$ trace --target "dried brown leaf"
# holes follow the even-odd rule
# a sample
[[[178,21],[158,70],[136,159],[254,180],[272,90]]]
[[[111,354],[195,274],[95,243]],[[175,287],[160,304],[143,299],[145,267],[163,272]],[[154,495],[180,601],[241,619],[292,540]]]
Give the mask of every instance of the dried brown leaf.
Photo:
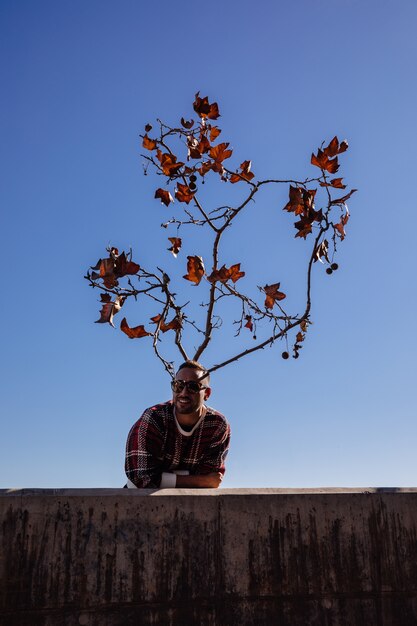
[[[350,192],[342,197],[335,199],[330,202],[331,205],[341,205],[345,203],[352,195],[354,193],[358,190],[356,189],[352,189]]]
[[[328,255],[328,242],[325,238],[317,247],[314,253],[314,259],[313,257],[314,262],[319,261],[323,264],[322,258],[324,257],[327,262],[330,263],[330,261]]]
[[[241,278],[246,275],[244,271],[240,271],[240,263],[237,263],[228,268],[224,265],[218,270],[213,270],[208,279],[209,282],[213,283],[217,281],[224,283],[230,279],[235,283]]]
[[[160,188],[158,188],[155,193],[155,199],[160,199],[162,204],[163,203],[167,206],[172,202],[174,202],[173,198],[170,192],[167,190]]]
[[[157,157],[161,165],[162,173],[169,177],[174,177],[178,172],[178,170],[185,164],[182,162],[177,162],[177,158],[175,154],[163,153],[159,150],[157,152]]]
[[[128,324],[126,318],[123,318],[120,325],[120,330],[125,333],[128,337],[132,339],[137,338],[141,338],[145,336],[151,335],[152,333],[147,332],[144,327],[144,325],[139,325],[135,327],[131,328]]]
[[[186,185],[179,183],[177,183],[177,187],[175,191],[175,195],[176,199],[180,202],[185,202],[183,203],[189,204],[192,199],[194,198],[195,192],[191,191],[189,187]]]
[[[210,141],[212,142],[216,141],[215,140],[220,134],[222,132],[220,128],[216,126],[211,126],[210,131]]]
[[[108,296],[110,294],[101,294],[103,305],[100,312],[100,318],[94,323],[109,323],[114,328],[113,319],[114,315],[118,313],[124,302],[124,298],[121,296],[117,296],[114,301],[104,300],[104,296]]]
[[[336,156],[334,159],[329,159],[328,155],[324,153],[321,149],[318,149],[317,155],[312,154],[311,159],[311,164],[316,166],[323,170],[327,171],[332,174],[337,172],[339,168],[338,160]]]
[[[246,315],[245,317],[246,323],[244,324],[244,328],[248,328],[252,333],[253,329],[253,323],[252,316],[250,315]]]
[[[280,283],[276,283],[271,285],[265,285],[263,289],[266,295],[265,304],[266,308],[272,309],[275,303],[284,299],[287,295],[279,291]]]
[[[176,258],[181,248],[182,244],[182,239],[180,238],[174,237],[170,237],[168,238],[172,245],[168,249],[173,255]]]
[[[344,178],[336,178],[332,179],[328,182],[320,182],[320,186],[325,187],[331,187],[329,186],[336,188],[345,189],[346,187],[347,186],[342,183],[343,179]]]
[[[182,116],[181,121],[181,123],[183,127],[187,129],[191,129],[192,128],[194,124],[194,120],[190,119],[192,120],[186,121]]]
[[[204,263],[202,257],[195,255],[197,256],[187,256],[187,274],[182,277],[192,282],[196,285],[198,285],[204,275],[205,271]]]
[[[143,138],[142,146],[146,149],[152,151],[156,149],[157,148],[157,144],[156,140],[150,139],[146,133],[145,136]]]
[[[228,150],[229,142],[225,142],[211,148],[209,152],[209,156],[217,163],[222,163],[226,159],[231,157],[233,150]]]
[[[220,115],[217,103],[210,104],[207,96],[203,98],[199,98],[199,92],[197,92],[195,96],[195,100],[193,104],[193,107],[196,113],[203,119],[208,118],[213,120],[217,119]]]
[[[254,174],[251,171],[251,161],[246,159],[240,166],[241,171],[231,175],[230,182],[234,184],[242,180],[250,181],[254,178]]]

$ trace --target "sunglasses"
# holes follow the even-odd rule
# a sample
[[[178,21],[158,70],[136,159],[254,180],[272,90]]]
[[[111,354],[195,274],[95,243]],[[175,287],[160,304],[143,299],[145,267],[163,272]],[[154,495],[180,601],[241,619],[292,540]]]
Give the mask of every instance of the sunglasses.
[[[178,393],[182,392],[185,387],[188,391],[192,393],[199,393],[201,390],[209,388],[195,381],[185,381],[176,379],[171,381],[171,388],[174,393]]]

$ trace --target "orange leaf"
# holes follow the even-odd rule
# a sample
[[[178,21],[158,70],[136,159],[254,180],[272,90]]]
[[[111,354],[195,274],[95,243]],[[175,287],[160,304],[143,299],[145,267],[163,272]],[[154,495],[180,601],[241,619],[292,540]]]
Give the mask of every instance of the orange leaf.
[[[162,316],[159,314],[151,318],[152,322],[159,325],[160,330],[164,333],[170,330],[180,330],[182,327],[182,323],[181,319],[176,316],[168,323],[166,325],[163,320],[161,321]]]
[[[126,318],[123,318],[120,325],[120,329],[131,339],[144,337],[153,334],[146,331],[143,325],[139,325],[135,327],[131,328],[128,324]]]
[[[210,161],[206,161],[202,163],[201,167],[197,170],[200,174],[200,175],[204,177],[206,173],[213,169],[213,163]]]
[[[162,201],[160,202],[164,204],[167,206],[172,202],[174,201],[169,191],[161,188],[158,188],[155,193],[155,199],[159,198]]]
[[[109,275],[113,275],[114,265],[114,259],[110,257],[105,259],[100,260],[99,274],[101,278],[103,278]]]
[[[210,141],[213,142],[220,134],[222,132],[221,129],[215,126],[212,126],[210,129]]]
[[[202,119],[206,118],[213,119],[217,119],[220,115],[217,103],[210,104],[208,101],[208,97],[200,98],[198,91],[195,96],[195,100],[193,104],[193,107],[195,111]]]
[[[295,228],[298,229],[299,232],[296,233],[295,237],[301,237],[305,239],[306,239],[306,236],[312,232],[312,221],[305,217],[304,217],[294,224]]]
[[[180,202],[184,202],[188,205],[193,198],[195,193],[196,192],[192,192],[188,186],[180,183],[177,183],[177,188],[175,191],[175,196],[178,200]]]
[[[182,243],[182,238],[170,237],[168,238],[172,245],[168,250],[172,253],[174,257],[176,257],[180,250]]]
[[[312,154],[311,159],[311,164],[316,166],[333,174],[337,172],[339,168],[338,160],[336,156],[334,159],[329,159],[328,155],[324,152],[322,150],[318,149],[317,155]]]
[[[114,247],[110,249],[110,254],[108,258],[99,260],[96,266],[91,269],[99,270],[99,273],[93,272],[91,277],[93,280],[102,279],[105,286],[110,289],[118,285],[118,278],[122,277],[128,274],[133,275],[139,271],[140,266],[132,261],[127,259],[126,255],[123,251],[119,256],[118,249]]]
[[[317,156],[312,153],[311,160],[311,164],[324,169],[329,159],[328,158],[319,148],[318,151]]]
[[[240,263],[232,265],[229,269],[224,265],[218,270],[213,270],[211,274],[208,278],[209,282],[213,283],[217,281],[224,283],[231,279],[235,284],[241,277],[245,276],[245,272],[240,272]]]
[[[127,260],[126,256],[124,252],[118,256],[115,262],[115,274],[118,278],[127,275],[135,275],[140,270],[140,266],[131,260]]]
[[[328,183],[322,182],[320,182],[320,186],[324,187],[328,187],[331,186],[335,188],[345,189],[346,187],[347,186],[342,183],[343,179],[344,178],[333,178],[335,179],[331,179]]]
[[[346,187],[347,186],[342,183],[343,179],[344,178],[333,178],[335,179],[331,179],[330,182],[333,187],[338,188],[345,189]]]
[[[145,136],[143,138],[142,146],[146,149],[151,151],[157,148],[157,144],[155,140],[149,138],[147,134],[145,134]]]
[[[157,156],[158,160],[160,161],[162,170],[165,175],[171,177],[176,174],[177,174],[178,170],[185,164],[182,162],[177,162],[177,158],[175,155],[167,153],[162,153],[158,149]]]
[[[110,289],[118,285],[117,278],[114,273],[114,259],[111,255],[108,259],[101,259],[97,262],[96,266],[92,267],[93,270],[99,270],[99,272],[93,271],[91,275],[92,280],[96,280],[101,279],[106,287]]]
[[[170,322],[164,325],[164,328],[162,328],[162,332],[166,332],[169,330],[179,330],[182,328],[182,324],[181,320],[177,317],[174,317]]]
[[[341,218],[339,223],[333,226],[335,230],[342,240],[344,239],[346,235],[344,227],[347,223],[349,219],[349,212],[346,206],[346,212]]]
[[[201,135],[200,141],[197,147],[197,149],[201,155],[208,152],[209,151],[211,147],[210,143],[205,135]]]
[[[209,154],[212,159],[218,163],[220,163],[231,156],[234,150],[228,150],[229,143],[222,143],[215,146],[210,149]]]
[[[187,137],[188,154],[188,158],[200,159],[203,154],[208,152],[211,146],[205,134],[200,134],[200,140],[196,139],[195,137],[191,135]]]
[[[250,171],[251,169],[251,161],[247,160],[240,165],[241,171],[240,173],[233,174],[230,179],[230,183],[235,183],[240,181],[244,179],[245,180],[249,181],[253,179],[254,178],[254,174]]]
[[[304,211],[303,193],[303,189],[300,187],[295,187],[290,184],[289,197],[289,201],[283,209],[289,212],[294,212],[296,216],[300,214]]]
[[[188,154],[188,158],[198,159],[201,157],[201,153],[199,149],[199,140],[194,137],[193,135],[189,135],[187,138]]]
[[[185,279],[190,281],[198,285],[204,275],[205,271],[204,265],[202,257],[198,256],[187,256],[187,274],[183,276]]]
[[[235,283],[241,278],[245,276],[245,272],[241,271],[240,270],[240,263],[238,263],[231,266],[228,271],[230,275],[230,279]]]
[[[334,156],[344,152],[348,149],[348,144],[346,140],[339,143],[337,136],[336,135],[329,143],[327,147],[323,149],[323,153],[329,157],[334,157]]]
[[[279,301],[283,300],[287,295],[282,292],[278,291],[279,287],[280,287],[280,283],[276,283],[271,285],[265,285],[263,289],[266,295],[265,304],[266,308],[272,309],[274,304]]]
[[[181,121],[181,123],[183,127],[187,129],[191,129],[194,124],[194,120],[186,121],[182,116]]]
[[[340,205],[345,203],[352,195],[354,193],[358,190],[356,189],[352,189],[350,192],[342,197],[335,199],[330,202],[331,205]]]
[[[118,313],[124,302],[124,298],[121,296],[117,296],[114,302],[108,301],[109,294],[101,294],[101,301],[104,302],[100,312],[100,318],[94,323],[108,323],[114,327],[113,320],[113,316]]]
[[[308,190],[301,187],[294,187],[290,184],[289,197],[289,202],[285,206],[283,210],[287,210],[289,212],[294,212],[296,216],[302,214],[307,215],[314,209],[314,201],[315,195],[317,190]]]
[[[253,329],[253,325],[252,316],[248,315],[246,315],[245,318],[246,322],[244,326],[244,327],[249,329],[252,333]]]
[[[314,262],[319,261],[323,264],[322,257],[324,257],[327,262],[330,263],[330,260],[328,256],[328,242],[325,238],[317,247],[314,253],[314,259],[313,257]]]

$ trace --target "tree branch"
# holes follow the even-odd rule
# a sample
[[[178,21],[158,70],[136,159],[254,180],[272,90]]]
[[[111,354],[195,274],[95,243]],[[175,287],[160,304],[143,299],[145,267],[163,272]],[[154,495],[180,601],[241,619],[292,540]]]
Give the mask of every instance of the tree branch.
[[[310,163],[320,169],[320,177],[307,177],[302,180],[270,178],[253,182],[254,177],[249,160],[243,162],[238,171],[224,165],[232,155],[229,143],[221,140],[214,144],[221,130],[211,122],[219,116],[217,103],[210,104],[207,98],[197,96],[193,105],[199,119],[195,125],[182,120],[183,127],[170,127],[159,119],[159,138],[153,139],[148,136],[152,126],[146,125],[142,146],[153,154],[143,156],[147,165],[145,174],[150,167],[156,176],[165,176],[168,185],[177,185],[174,195],[184,211],[161,224],[162,228],[176,227],[177,236],[181,226],[189,225],[210,228],[201,232],[210,234],[210,250],[212,257],[211,275],[204,274],[203,266],[188,270],[187,278],[198,285],[204,276],[209,284],[207,301],[201,305],[206,308],[203,328],[188,318],[189,302],[179,307],[167,273],[158,268],[161,276],[148,272],[132,261],[130,253],[118,255],[117,248],[108,248],[109,258],[100,261],[100,274],[88,272],[85,277],[91,286],[109,295],[102,299],[101,322],[110,321],[126,298],[143,294],[159,305],[160,314],[151,319],[157,322],[153,336],[153,350],[169,374],[173,376],[173,364],[163,357],[159,344],[162,340],[161,331],[174,330],[174,343],[182,359],[187,360],[188,356],[182,342],[184,325],[201,340],[195,349],[194,358],[199,360],[214,337],[214,331],[221,326],[222,318],[218,315],[224,298],[235,298],[240,308],[237,337],[245,325],[252,332],[255,341],[258,329],[269,323],[268,338],[259,340],[256,344],[213,366],[209,371],[213,372],[287,336],[289,332],[300,326],[302,332],[297,333],[294,345],[294,357],[296,358],[308,327],[312,303],[312,269],[314,261],[323,259],[330,265],[327,240],[322,239],[327,230],[332,229],[333,259],[337,243],[345,238],[344,227],[349,217],[348,209],[335,222],[333,210],[341,207],[354,191],[332,201],[331,188],[346,189],[341,179],[329,179],[339,169],[338,155],[346,151],[348,146],[334,137],[326,148],[323,143]],[[278,283],[258,288],[267,295],[264,306],[234,285],[242,276],[239,263],[227,268],[221,260],[222,235],[265,185],[290,184],[290,198],[284,209],[295,216],[296,237],[305,238],[315,232],[313,247],[307,263],[306,274],[305,309],[302,315],[289,315],[279,303],[285,295],[278,291]],[[211,209],[201,202],[196,183],[199,177],[204,183],[207,177],[219,177],[223,184],[246,183],[244,199],[235,205],[221,205]],[[316,211],[314,205],[317,189],[307,189],[314,182],[324,187],[327,198],[327,208]],[[157,189],[158,195],[168,207],[172,200],[171,191]],[[187,150],[185,157],[177,157],[173,148],[173,140],[178,140],[181,150]],[[146,287],[138,289],[130,282],[133,275],[140,281],[145,279]],[[118,281],[127,275],[128,287],[119,286]],[[176,316],[167,324],[167,317],[172,310]],[[331,263],[328,274],[337,269],[337,264]],[[116,296],[116,301],[111,301],[110,295]],[[197,255],[189,259],[199,260]]]

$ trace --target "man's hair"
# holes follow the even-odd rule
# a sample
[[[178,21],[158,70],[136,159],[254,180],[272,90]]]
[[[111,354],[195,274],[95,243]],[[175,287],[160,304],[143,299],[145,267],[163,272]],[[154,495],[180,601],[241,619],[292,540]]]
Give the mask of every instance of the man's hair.
[[[181,370],[186,368],[198,370],[202,372],[202,375],[199,380],[204,379],[208,386],[210,382],[210,375],[207,370],[202,364],[197,361],[193,360],[187,360],[180,365],[177,371],[177,373]]]

